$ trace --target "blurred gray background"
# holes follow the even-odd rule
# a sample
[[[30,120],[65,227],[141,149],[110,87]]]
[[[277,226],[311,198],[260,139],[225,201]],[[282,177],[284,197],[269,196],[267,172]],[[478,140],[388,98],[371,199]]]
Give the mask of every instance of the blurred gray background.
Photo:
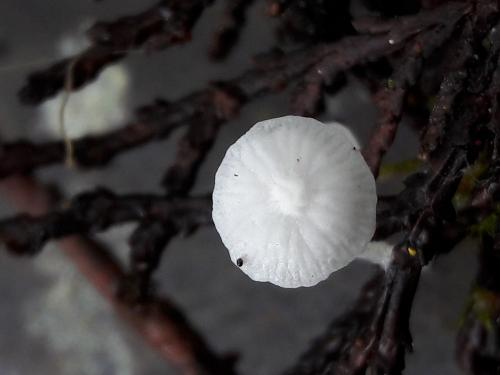
[[[214,228],[204,228],[188,239],[177,239],[169,247],[157,276],[161,292],[177,303],[218,352],[237,351],[242,354],[238,366],[242,373],[255,375],[276,374],[293,364],[312,339],[321,332],[333,318],[344,311],[355,298],[361,285],[372,274],[375,266],[358,260],[315,287],[289,290],[251,281],[232,264]],[[174,374],[174,370],[115,317],[111,309],[66,260],[56,246],[50,245],[34,259],[14,259],[0,251],[0,375],[63,374],[107,375]],[[28,72],[41,68],[59,57],[58,47],[64,37],[81,35],[81,25],[92,20],[109,19],[143,10],[154,1],[112,0],[99,1],[83,0],[14,1],[0,1],[2,54],[0,58],[0,116],[1,136],[5,139],[24,137],[39,139],[48,136],[43,129],[45,118],[41,109],[24,107],[17,103],[16,93]],[[249,57],[274,45],[273,22],[264,16],[263,2],[256,2],[238,47],[225,63],[211,63],[206,55],[211,35],[221,11],[220,4],[210,8],[194,31],[192,43],[149,55],[134,52],[121,64],[128,77],[127,100],[122,109],[124,113],[159,96],[174,100],[212,80],[231,77],[249,66]],[[408,356],[407,374],[449,375],[459,373],[454,361],[454,341],[459,319],[475,269],[475,248],[473,243],[466,243],[448,256],[438,259],[424,272],[417,295],[411,323],[416,353]],[[171,140],[151,144],[118,157],[105,169],[82,172],[56,167],[45,169],[38,176],[46,182],[57,182],[70,195],[97,185],[107,186],[119,192],[160,191],[159,182],[175,151],[173,146],[180,133],[175,133]],[[224,127],[211,154],[200,172],[195,192],[207,192],[212,190],[215,171],[229,145],[257,121],[287,113],[287,100],[282,95],[262,99],[245,108],[237,120]],[[362,142],[366,137],[375,113],[367,94],[357,82],[351,81],[348,87],[328,101],[328,110],[322,119],[340,121],[351,127]],[[413,132],[403,126],[388,161],[414,157],[416,149]],[[123,259],[128,251],[126,239],[133,225],[114,229],[100,237],[111,245]],[[8,201],[1,201],[1,216],[15,212]],[[402,185],[392,183],[379,186],[381,191],[397,191]]]

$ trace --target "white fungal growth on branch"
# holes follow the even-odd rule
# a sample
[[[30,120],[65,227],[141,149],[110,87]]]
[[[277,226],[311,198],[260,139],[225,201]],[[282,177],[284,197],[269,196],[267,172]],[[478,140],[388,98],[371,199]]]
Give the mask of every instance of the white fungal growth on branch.
[[[213,196],[213,217],[215,225],[234,263],[253,280],[270,282],[282,287],[312,286],[325,279],[333,272],[345,266],[361,254],[372,237],[375,229],[376,193],[375,181],[359,150],[339,125],[326,125],[314,119],[294,116],[288,116],[259,122],[229,148],[216,174]]]

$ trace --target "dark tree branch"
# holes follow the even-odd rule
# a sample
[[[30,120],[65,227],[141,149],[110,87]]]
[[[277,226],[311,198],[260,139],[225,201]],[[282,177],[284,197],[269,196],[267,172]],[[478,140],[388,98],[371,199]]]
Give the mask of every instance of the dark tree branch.
[[[354,342],[354,338],[364,327],[368,326],[373,312],[376,308],[379,299],[383,293],[384,279],[384,273],[379,270],[374,276],[362,289],[354,305],[331,323],[324,333],[314,341],[310,347],[301,357],[295,366],[284,373],[287,375],[318,375],[331,373],[331,364],[337,361],[342,354],[346,350],[345,344]]]
[[[238,41],[241,32],[246,22],[246,14],[249,8],[254,2],[254,0],[226,0],[224,15],[216,31],[215,31],[209,53],[212,58],[217,60],[224,59],[231,51]]]
[[[26,85],[19,91],[19,98],[25,104],[38,104],[56,94],[63,89],[69,67],[73,63],[72,72],[74,77],[72,89],[75,90],[94,80],[105,67],[125,57],[130,50],[141,48],[147,51],[164,49],[176,44],[184,43],[190,40],[192,28],[202,13],[205,7],[212,3],[212,0],[163,0],[151,8],[137,15],[124,17],[112,22],[98,22],[88,30],[88,36],[94,44],[77,55],[63,60],[54,64],[46,69],[33,73],[29,76]]]
[[[169,221],[153,220],[147,220],[140,223],[131,236],[129,240],[130,248],[130,275],[127,280],[126,287],[126,296],[133,301],[147,300],[152,292],[150,286],[152,276],[154,271],[158,268],[163,252],[166,248],[168,243],[178,232],[174,224]]]
[[[374,175],[378,176],[380,165],[383,157],[390,148],[395,138],[402,116],[406,97],[409,89],[416,84],[425,61],[433,52],[450,38],[455,29],[455,24],[460,20],[460,15],[456,14],[456,19],[443,27],[437,28],[431,33],[418,36],[414,39],[413,43],[409,45],[399,58],[400,63],[396,70],[386,84],[383,84],[375,96],[375,102],[380,110],[379,118],[367,145],[363,149],[363,155],[367,161]]]
[[[500,267],[500,237],[497,224],[497,231],[493,238],[486,234],[483,235],[479,269],[475,283],[470,294],[468,303],[457,339],[457,359],[463,370],[472,375],[488,375],[497,373],[500,366],[500,346],[498,340],[500,336],[500,275],[498,271]]]
[[[443,79],[430,116],[428,124],[421,138],[420,154],[424,158],[438,147],[439,137],[441,137],[450,119],[449,117],[457,95],[462,91],[467,75],[466,63],[472,58],[473,50],[471,45],[472,25],[467,23],[462,34],[459,39],[462,45],[456,47],[457,52],[453,54],[455,58],[450,61],[450,66],[449,71]]]
[[[381,373],[401,374],[404,368],[404,353],[412,350],[412,342],[409,325],[411,306],[418,283],[421,267],[421,258],[408,250],[412,240],[410,234],[408,238],[394,248],[392,262],[385,273],[379,272],[364,287],[354,306],[332,322],[324,334],[312,344],[311,348],[302,356],[294,367],[285,374],[289,375],[348,374]],[[468,228],[490,213],[493,208],[489,203],[492,196],[485,198],[486,193],[480,188],[473,195],[471,202],[475,202],[459,211],[457,221],[450,223],[440,231],[429,235],[433,244],[426,244],[426,249],[432,248],[435,254],[448,252],[469,234]],[[417,184],[411,185],[397,197],[386,200],[385,204],[394,205],[397,201],[410,200],[408,207],[418,205],[421,198],[431,206],[441,199],[448,201],[450,197],[450,188],[456,184],[451,176],[461,173],[460,161],[454,162],[456,155],[450,155],[448,166],[444,165],[432,179],[416,175],[413,180]],[[414,220],[413,232],[422,225],[422,218],[418,216]],[[405,218],[406,214],[399,218],[403,224],[412,218],[413,214]],[[409,194],[412,189],[420,192],[416,194]],[[498,198],[499,192],[489,191]],[[422,207],[419,212],[427,212],[427,208]],[[394,211],[394,215],[403,213],[404,211]],[[429,193],[429,201],[424,197]]]
[[[106,230],[113,226],[133,221],[146,222],[150,220],[168,222],[170,225],[163,225],[160,233],[154,236],[169,238],[172,231],[179,232],[191,232],[199,226],[211,224],[211,199],[207,197],[177,198],[166,198],[161,196],[145,195],[130,195],[118,196],[107,190],[99,189],[92,192],[80,194],[71,201],[68,208],[39,216],[21,215],[15,218],[0,221],[0,238],[12,252],[22,255],[31,255],[40,251],[47,241],[79,233],[91,234]],[[141,247],[140,240],[144,240],[143,248],[149,248],[148,243],[151,239],[146,236],[136,235],[132,241],[135,247]]]
[[[268,0],[268,12],[271,16],[275,17],[280,15],[296,0]]]
[[[129,298],[131,291],[122,287],[118,295],[117,288],[127,276],[119,264],[109,251],[99,244],[82,236],[72,236],[59,241],[58,245],[68,258],[96,289],[114,308],[119,316],[142,337],[153,348],[164,358],[173,365],[182,373],[187,375],[200,374],[234,374],[234,358],[229,357],[223,358],[218,357],[209,347],[202,337],[196,332],[182,312],[170,300],[149,295],[149,299],[138,302]],[[2,182],[0,189],[3,195],[22,210],[26,210],[32,214],[41,215],[48,209],[52,201],[51,194],[35,181],[29,178],[21,177],[15,177]]]
[[[421,267],[407,253],[405,248],[398,247],[395,258],[386,273],[379,273],[365,285],[358,300],[353,307],[339,318],[335,319],[322,337],[314,343],[310,350],[303,355],[296,366],[286,374],[291,375],[309,375],[334,374],[351,375],[367,373],[379,373],[400,374],[404,366],[404,350],[411,347],[411,338],[408,327],[410,308],[417,286]]]
[[[244,96],[236,89],[223,84],[214,84],[212,103],[206,103],[207,109],[194,118],[189,124],[185,133],[178,143],[176,157],[163,178],[162,183],[166,190],[168,195],[172,195],[187,194],[195,182],[195,178],[198,170],[212,146],[218,134],[218,132],[225,119],[229,119],[236,116],[245,100]]]
[[[280,0],[269,3],[269,13],[273,16],[279,16],[279,25],[277,31],[279,39],[289,45],[315,44],[323,42],[330,42],[338,39],[344,36],[353,34],[354,30],[351,23],[350,0],[344,0],[331,1],[315,0],[299,1],[295,0]]]
[[[275,56],[269,60],[261,60],[257,67],[246,72],[235,79],[224,82],[187,96],[171,104],[161,101],[144,108],[136,121],[121,129],[99,136],[82,138],[74,142],[74,156],[77,163],[85,167],[104,165],[112,159],[115,155],[153,140],[167,137],[174,128],[190,124],[202,117],[221,124],[230,120],[237,112],[234,102],[239,102],[240,106],[263,95],[282,89],[308,72],[315,75],[314,81],[323,84],[328,83],[338,72],[349,69],[356,65],[372,61],[401,49],[407,40],[422,32],[433,32],[433,28],[444,23],[453,23],[459,16],[467,13],[470,9],[463,4],[451,2],[435,10],[400,19],[389,33],[373,36],[357,36],[347,37],[336,43],[314,46],[283,56]],[[3,145],[0,151],[0,178],[13,174],[27,172],[40,167],[62,162],[66,159],[63,142],[51,142],[37,144],[25,141],[21,141]],[[199,165],[198,160],[191,165]]]

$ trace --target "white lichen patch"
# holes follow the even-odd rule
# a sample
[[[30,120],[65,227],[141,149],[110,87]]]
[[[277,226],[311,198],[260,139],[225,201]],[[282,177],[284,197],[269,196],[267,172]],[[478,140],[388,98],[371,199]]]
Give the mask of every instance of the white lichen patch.
[[[65,129],[69,138],[76,139],[88,135],[98,135],[124,125],[124,123],[128,116],[128,94],[130,86],[130,76],[126,68],[121,63],[104,69],[99,75],[95,81],[80,89],[71,93],[64,109]],[[60,114],[64,93],[60,94],[41,105],[41,125],[47,135],[55,139],[59,139],[63,136],[60,127]],[[61,42],[59,48],[61,56],[73,55],[84,49],[85,45],[81,38],[71,37],[65,37]]]
[[[283,287],[312,286],[325,279],[333,272],[345,266],[363,252],[375,229],[376,188],[374,179],[359,150],[338,126],[328,126],[313,119],[295,116],[287,116],[258,123],[229,148],[216,174],[213,198],[213,217],[215,225],[233,261],[253,280],[270,282]]]

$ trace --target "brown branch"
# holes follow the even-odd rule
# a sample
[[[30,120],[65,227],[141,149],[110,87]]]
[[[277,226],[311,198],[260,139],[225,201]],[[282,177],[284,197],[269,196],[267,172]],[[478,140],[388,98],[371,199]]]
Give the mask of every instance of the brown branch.
[[[309,375],[334,374],[353,375],[365,373],[371,373],[369,369],[376,373],[400,374],[404,367],[404,349],[411,347],[411,338],[408,327],[409,323],[410,308],[416,289],[420,273],[420,266],[406,253],[405,248],[397,247],[401,251],[396,252],[396,256],[386,273],[380,272],[364,286],[357,301],[352,308],[331,323],[325,334],[299,359],[298,364],[285,374],[290,375]]]
[[[354,34],[354,30],[351,23],[352,16],[350,10],[350,0],[344,0],[331,1],[315,0],[301,1],[293,0],[278,0],[268,3],[268,13],[275,17],[279,15],[277,31],[278,38],[283,42],[294,45],[301,45],[309,43],[314,44],[333,41],[345,36]]]
[[[240,106],[265,94],[272,93],[299,79],[307,72],[315,71],[317,82],[326,83],[339,72],[381,57],[403,48],[406,40],[421,32],[432,31],[432,28],[466,13],[469,8],[463,4],[451,2],[435,10],[400,19],[389,33],[375,36],[357,36],[347,37],[338,42],[310,47],[262,62],[255,68],[250,70],[236,78],[194,93],[170,104],[160,101],[142,109],[137,120],[123,128],[100,136],[82,138],[73,142],[75,161],[80,165],[86,167],[103,165],[110,161],[115,155],[153,140],[167,137],[177,127],[187,125],[199,120],[200,116],[222,124],[230,120],[237,112],[234,103],[238,100]],[[3,145],[0,150],[0,178],[17,173],[28,172],[40,167],[63,162],[65,157],[63,142],[32,143],[26,140]],[[228,96],[231,100],[220,100]],[[221,97],[221,87],[224,93]]]
[[[143,222],[149,220],[171,223],[163,227],[166,232],[170,232],[170,226],[174,227],[176,233],[183,231],[191,231],[201,225],[211,224],[211,199],[207,197],[179,198],[166,198],[162,196],[146,195],[128,195],[118,196],[105,189],[98,189],[94,191],[81,194],[73,198],[66,209],[50,212],[40,216],[22,215],[0,221],[0,239],[13,253],[30,255],[39,252],[47,241],[79,233],[96,233],[125,222],[138,221]]]
[[[409,326],[411,307],[418,283],[422,266],[439,251],[445,252],[454,247],[467,233],[467,229],[471,223],[477,222],[478,216],[467,212],[466,218],[469,222],[450,223],[445,221],[434,209],[445,206],[452,199],[462,175],[466,151],[460,149],[450,154],[439,170],[432,175],[428,173],[424,175],[418,174],[408,183],[407,187],[399,196],[384,200],[383,204],[389,205],[388,212],[380,209],[377,216],[378,233],[385,220],[398,221],[400,226],[396,228],[398,231],[407,230],[406,238],[393,249],[392,261],[383,278],[379,276],[368,283],[354,307],[345,315],[335,320],[322,338],[315,343],[289,374],[333,374],[355,375],[371,371],[378,373],[401,374],[404,368],[405,352],[411,350],[412,342]],[[353,320],[347,320],[345,316],[351,316]],[[416,252],[408,250],[415,247]]]
[[[129,244],[131,249],[129,255],[130,273],[127,278],[126,289],[127,298],[133,301],[140,301],[149,299],[151,292],[151,282],[153,275],[160,263],[163,253],[171,239],[179,232],[174,224],[168,221],[152,220],[147,220],[140,223],[130,237]]]
[[[410,83],[405,79],[395,87],[384,87],[376,93],[374,100],[381,112],[367,144],[363,147],[362,152],[374,176],[377,177],[383,157],[392,145],[396,135],[403,111],[403,107],[409,84]],[[409,73],[414,74],[421,68],[417,65],[415,60],[411,60],[409,64],[405,66]],[[388,82],[397,82],[391,78]]]
[[[295,0],[268,0],[268,12],[270,16],[276,17],[282,14],[294,1]]]
[[[437,9],[399,19],[389,33],[373,36],[357,36],[347,37],[335,43],[309,47],[283,56],[276,56],[261,63],[234,79],[220,83],[182,98],[170,105],[162,100],[142,109],[136,121],[118,130],[99,136],[82,138],[73,142],[75,162],[84,167],[100,166],[109,162],[115,155],[148,142],[166,137],[177,127],[191,124],[201,118],[215,119],[221,124],[230,120],[238,111],[234,107],[235,101],[239,101],[240,107],[264,94],[268,94],[284,88],[290,82],[298,80],[307,72],[315,75],[314,82],[327,83],[339,72],[381,57],[394,52],[403,47],[407,39],[461,16],[469,11],[469,7],[461,3],[450,2]],[[65,157],[63,142],[34,143],[26,141],[19,141],[3,145],[0,150],[0,178],[17,173],[28,172],[40,167],[63,162]],[[225,95],[220,96],[221,87]],[[227,97],[232,100],[220,100]]]
[[[95,79],[103,68],[124,58],[130,50],[141,48],[149,51],[164,49],[176,44],[184,43],[190,40],[192,29],[205,8],[210,4],[213,0],[164,0],[149,9],[137,15],[124,17],[112,22],[98,22],[88,30],[88,36],[94,44],[77,55],[58,62],[43,70],[30,74],[26,83],[19,93],[20,100],[25,104],[38,104],[56,94],[63,89],[69,65],[73,63],[72,71],[75,78],[71,90],[76,90]]]
[[[185,135],[179,143],[177,156],[175,161],[162,181],[169,194],[178,194],[182,191],[185,195],[194,182],[194,178],[200,165],[213,144],[223,119],[233,118],[238,112],[245,100],[244,94],[233,84],[220,84],[214,87],[213,106],[215,112],[205,111],[191,123]],[[340,70],[349,68],[353,61],[363,60],[365,53],[363,49],[357,51],[347,38],[341,47],[351,48],[351,58],[341,57],[339,53],[333,53],[330,60],[327,64],[322,60],[317,64],[311,66],[302,82],[292,100],[293,113],[304,115],[313,115],[317,106],[316,102],[322,98],[323,92],[323,85],[331,81],[331,75],[336,76],[335,72],[328,73],[322,70],[334,66]],[[459,8],[452,13],[456,18],[450,17],[445,31],[439,33],[439,38],[432,33],[425,40],[417,39],[420,44],[426,42],[426,51],[430,51],[437,47],[448,37],[456,22],[461,16],[463,9]],[[264,64],[273,68],[286,58],[284,55],[271,55],[271,60],[267,60]],[[410,22],[400,22],[399,27],[408,28],[407,33],[415,26]],[[377,52],[374,52],[373,59],[377,58]],[[396,21],[394,28],[399,26]],[[340,51],[341,45],[336,49]],[[419,55],[424,54],[419,50]]]
[[[363,149],[363,154],[374,175],[378,176],[382,159],[393,143],[403,114],[404,106],[408,90],[416,84],[426,59],[439,47],[445,43],[452,35],[458,22],[462,15],[455,13],[455,18],[443,27],[436,28],[434,32],[417,36],[414,40],[398,58],[399,63],[391,78],[379,89],[375,96],[375,102],[381,112],[367,144]]]
[[[450,115],[453,111],[453,106],[458,94],[463,91],[464,86],[468,74],[466,65],[473,55],[473,50],[471,45],[472,25],[469,21],[465,26],[463,31],[458,40],[460,40],[460,45],[456,46],[452,53],[453,58],[449,60],[449,64],[448,71],[444,77],[442,82],[430,115],[428,124],[421,137],[420,152],[421,157],[425,159],[431,153],[436,150],[446,128],[451,119]]]
[[[500,345],[498,341],[500,334],[500,274],[498,270],[500,266],[500,236],[497,225],[496,234],[493,238],[483,234],[479,268],[474,285],[471,291],[466,309],[456,343],[457,347],[456,356],[461,367],[467,374],[476,375],[488,375],[497,372],[500,365]]]
[[[165,188],[168,195],[187,194],[195,181],[195,177],[199,168],[210,150],[217,136],[224,119],[234,118],[238,113],[245,99],[235,88],[221,84],[214,84],[212,102],[206,105],[211,108],[201,113],[190,122],[184,135],[179,141],[177,147],[177,153],[175,159],[167,171],[162,180],[162,184]]]
[[[104,189],[98,189],[93,192],[84,193],[74,197],[65,209],[52,211],[43,215],[19,215],[13,218],[0,221],[0,239],[12,253],[19,255],[33,255],[40,251],[48,241],[65,237],[75,234],[89,234],[96,233],[126,222],[139,222],[138,226],[130,238],[130,273],[127,278],[127,299],[144,301],[150,294],[150,281],[160,262],[161,256],[169,241],[179,233],[193,233],[199,226],[212,224],[210,197],[169,198],[151,195],[128,195],[118,196]]]
[[[296,365],[285,372],[286,375],[318,375],[330,373],[332,369],[331,365],[341,356],[347,342],[352,342],[353,331],[355,335],[363,327],[368,325],[372,315],[383,292],[384,280],[384,272],[378,271],[363,287],[359,294],[357,299],[353,306],[343,313],[332,322],[321,336],[315,339],[308,350],[301,356]]]
[[[214,35],[209,51],[210,56],[214,59],[218,60],[223,59],[229,54],[238,41],[241,32],[245,24],[248,8],[253,4],[254,0],[226,0],[224,15]]]
[[[125,274],[118,263],[106,249],[93,241],[81,236],[72,236],[59,241],[58,245],[64,253],[97,290],[114,308],[120,317],[132,327],[154,349],[170,363],[179,369],[181,373],[188,375],[209,374],[233,374],[233,358],[219,358],[208,346],[201,336],[196,332],[183,314],[169,300],[162,298],[151,298],[138,304],[131,304],[127,298],[122,298],[116,293],[117,287],[125,279]],[[21,209],[36,215],[40,215],[48,209],[51,201],[50,194],[33,179],[22,177],[16,177],[4,181],[0,186],[3,195]]]

